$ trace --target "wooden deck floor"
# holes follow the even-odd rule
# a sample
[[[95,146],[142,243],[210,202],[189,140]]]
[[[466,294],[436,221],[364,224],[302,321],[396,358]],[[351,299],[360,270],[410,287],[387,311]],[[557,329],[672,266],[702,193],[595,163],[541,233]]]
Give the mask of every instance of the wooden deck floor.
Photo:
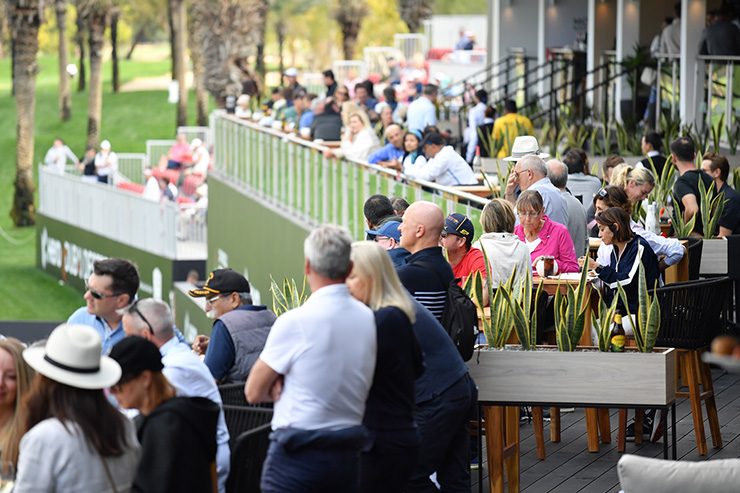
[[[616,492],[620,490],[616,466],[621,455],[617,451],[616,431],[618,410],[611,410],[612,442],[601,445],[598,453],[588,453],[585,421],[583,409],[576,409],[574,413],[563,414],[561,418],[562,438],[561,443],[550,443],[549,438],[549,425],[545,422],[545,430],[547,459],[537,460],[532,424],[526,423],[520,426],[521,449],[520,456],[521,473],[520,482],[522,492],[539,493],[550,492],[567,493],[584,492],[593,493]],[[705,427],[709,452],[706,456],[700,456],[697,452],[689,399],[678,399],[676,408],[677,460],[694,461],[740,457],[740,375],[712,369],[723,444],[723,448],[713,448],[705,415]],[[649,457],[662,458],[662,442],[637,444],[628,443],[626,452]],[[471,471],[472,492],[478,492],[478,471]],[[487,464],[483,462],[483,491],[488,492]]]

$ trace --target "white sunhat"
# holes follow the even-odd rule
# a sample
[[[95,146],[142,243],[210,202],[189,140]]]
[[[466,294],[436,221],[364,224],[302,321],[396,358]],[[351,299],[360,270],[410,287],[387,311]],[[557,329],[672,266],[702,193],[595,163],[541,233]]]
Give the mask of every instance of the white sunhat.
[[[515,138],[512,148],[512,155],[508,157],[502,158],[506,161],[516,162],[523,158],[524,156],[532,154],[537,156],[544,160],[548,158],[550,154],[542,153],[540,150],[538,142],[536,138],[532,136],[519,136]]]
[[[109,387],[117,383],[120,379],[122,373],[120,365],[114,360],[107,356],[101,356],[102,341],[98,333],[91,327],[78,324],[62,324],[55,328],[50,335],[44,347],[33,347],[24,350],[23,357],[28,364],[39,373],[57,382],[77,388],[86,389],[101,389]]]
[[[100,145],[101,149],[105,150],[109,150],[111,147],[111,143],[107,140],[103,140]]]

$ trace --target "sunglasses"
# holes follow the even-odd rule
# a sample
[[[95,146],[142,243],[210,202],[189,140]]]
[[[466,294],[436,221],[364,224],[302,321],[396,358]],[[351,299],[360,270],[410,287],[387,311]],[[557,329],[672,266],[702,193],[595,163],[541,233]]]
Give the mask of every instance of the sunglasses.
[[[104,295],[90,287],[87,281],[86,282],[86,288],[90,293],[93,298],[98,300],[120,296],[123,293],[116,293],[109,295]]]
[[[137,307],[137,305],[140,300],[136,300],[131,306],[130,311],[137,314],[145,323],[153,336],[155,335],[155,333],[150,323]]]
[[[441,238],[445,238],[450,235],[459,236],[457,237],[462,237],[462,235],[446,231],[447,230],[442,230],[442,231],[440,234]]]

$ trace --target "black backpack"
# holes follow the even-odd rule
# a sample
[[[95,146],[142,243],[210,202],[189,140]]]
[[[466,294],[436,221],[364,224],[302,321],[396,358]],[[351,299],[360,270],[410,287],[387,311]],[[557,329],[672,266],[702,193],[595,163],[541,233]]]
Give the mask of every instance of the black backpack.
[[[445,299],[445,305],[440,322],[445,329],[455,345],[464,361],[469,361],[472,357],[478,333],[478,318],[476,305],[458,284],[459,279],[453,278],[449,283]],[[433,266],[425,262],[414,262],[418,265],[421,265],[433,271],[444,284],[444,278]]]

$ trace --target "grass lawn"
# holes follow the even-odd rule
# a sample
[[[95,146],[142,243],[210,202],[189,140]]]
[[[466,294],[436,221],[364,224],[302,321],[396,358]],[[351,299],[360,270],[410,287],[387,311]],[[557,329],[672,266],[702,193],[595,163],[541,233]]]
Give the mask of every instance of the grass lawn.
[[[65,320],[72,311],[83,304],[81,293],[67,286],[60,286],[57,280],[35,267],[35,228],[14,228],[9,216],[14,190],[16,143],[16,106],[11,94],[10,59],[2,59],[0,63],[0,140],[0,229],[0,294],[0,320]],[[174,139],[176,106],[168,104],[166,91],[111,93],[111,64],[105,63],[104,71],[103,113],[101,139],[109,139],[115,152],[145,152],[147,139]],[[72,119],[67,122],[60,122],[58,107],[58,63],[56,57],[40,56],[37,83],[37,96],[35,120],[35,162],[40,162],[56,136],[61,136],[77,155],[83,154],[86,139],[87,119],[87,92],[76,93],[77,80],[72,80]],[[133,61],[120,62],[121,83],[140,77],[159,76],[167,74],[170,68],[169,61]],[[194,95],[190,94],[189,125],[195,125]],[[8,241],[4,232],[14,241]]]

